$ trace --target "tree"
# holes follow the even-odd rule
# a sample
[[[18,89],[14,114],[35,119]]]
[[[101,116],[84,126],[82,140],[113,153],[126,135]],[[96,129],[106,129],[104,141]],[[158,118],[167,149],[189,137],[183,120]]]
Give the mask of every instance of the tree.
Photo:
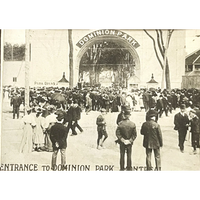
[[[16,44],[14,44],[13,47],[13,60],[20,61],[26,60],[25,59],[25,44],[20,45]]]
[[[11,60],[12,54],[12,45],[9,43],[5,43],[4,48],[4,60],[7,61]]]
[[[69,50],[69,87],[71,87],[72,89],[73,85],[73,49],[72,34],[72,30],[70,29],[68,30],[68,34]]]
[[[164,89],[166,84],[166,89],[171,89],[170,74],[169,62],[168,61],[167,53],[170,42],[171,37],[174,30],[172,29],[168,29],[170,30],[166,30],[167,34],[166,38],[166,42],[164,45],[163,31],[161,30],[154,30],[156,31],[156,35],[155,39],[152,35],[149,34],[147,30],[144,30],[145,33],[152,39],[153,43],[154,50],[159,63],[163,71],[162,82],[162,89]],[[158,52],[159,50],[159,54]],[[161,59],[160,57],[161,55]]]
[[[7,61],[24,61],[25,59],[25,44],[20,45],[18,44],[13,44],[13,45],[9,43],[5,43],[4,46],[4,60]]]
[[[127,85],[127,79],[134,74],[134,66],[135,64],[132,56],[127,48],[125,48],[119,44],[111,41],[100,41],[102,42],[97,42],[88,48],[88,49],[83,56],[81,60],[81,62],[80,73],[87,72],[89,72],[90,79],[90,83],[91,85],[98,84],[99,82],[99,76],[102,71],[104,71],[108,70],[108,71],[112,70],[114,74],[115,83],[118,84],[122,85],[126,87]]]

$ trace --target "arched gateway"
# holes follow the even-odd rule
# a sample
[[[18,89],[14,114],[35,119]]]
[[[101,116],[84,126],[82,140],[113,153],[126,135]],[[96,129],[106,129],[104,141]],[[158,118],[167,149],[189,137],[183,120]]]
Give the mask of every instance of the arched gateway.
[[[128,87],[128,84],[136,85],[139,83],[129,83],[129,80],[135,80],[139,81],[140,77],[140,61],[136,49],[139,45],[138,42],[129,35],[121,31],[117,30],[97,30],[83,37],[77,44],[80,49],[76,61],[79,68],[79,79],[89,85],[95,85],[100,84],[103,86],[119,85],[124,87]]]

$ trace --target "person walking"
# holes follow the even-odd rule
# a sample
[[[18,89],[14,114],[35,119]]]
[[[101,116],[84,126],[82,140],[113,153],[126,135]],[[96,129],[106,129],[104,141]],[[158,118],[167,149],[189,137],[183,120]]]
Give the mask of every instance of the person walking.
[[[15,115],[17,115],[17,119],[19,119],[19,109],[22,102],[21,97],[15,92],[13,97],[11,99],[10,105],[13,106],[13,119],[15,119]]]
[[[63,125],[64,115],[61,113],[59,113],[56,119],[57,119],[57,122],[51,127],[50,134],[50,139],[52,143],[53,149],[52,159],[51,164],[51,169],[54,171],[58,168],[56,164],[57,156],[59,150],[60,150],[61,156],[61,166],[63,171],[66,163],[66,156],[67,140],[68,132],[67,128]]]
[[[149,114],[149,117],[146,122],[143,123],[141,129],[141,135],[143,135],[144,136],[143,141],[143,147],[146,148],[146,166],[148,171],[154,170],[153,169],[151,163],[151,159],[152,151],[153,149],[154,153],[156,166],[155,170],[160,171],[161,169],[161,164],[160,151],[160,147],[164,146],[163,145],[162,135],[161,131],[160,126],[155,120],[156,120],[156,116],[157,114],[152,112],[152,113]]]
[[[126,169],[127,171],[131,171],[132,169],[132,162],[131,158],[133,141],[135,140],[137,136],[136,127],[135,123],[134,123],[128,119],[131,115],[131,111],[129,110],[125,110],[124,112],[124,116],[122,120],[119,124],[116,130],[116,135],[118,139],[118,142],[120,146],[120,171],[124,171],[125,169],[125,152],[127,152],[127,165]]]
[[[174,126],[175,124],[174,130],[177,130],[178,132],[178,145],[180,148],[180,150],[183,154],[184,152],[184,144],[187,132],[189,125],[189,119],[187,114],[186,113],[186,108],[185,104],[181,104],[180,107],[180,112],[175,115],[174,118]]]
[[[81,118],[81,113],[82,111],[80,106],[79,106],[77,101],[74,101],[73,108],[74,106],[73,111],[73,122],[74,120],[73,127],[74,125],[73,130],[75,130],[76,126],[78,128],[81,133],[83,133],[83,130],[81,126],[79,125],[78,120],[82,119]]]
[[[92,100],[90,96],[90,93],[88,92],[85,97],[86,101],[85,105],[86,109],[85,110],[87,116],[88,114],[92,109]]]
[[[200,147],[199,143],[200,135],[200,120],[196,113],[196,111],[192,109],[191,111],[190,109],[189,115],[191,119],[190,122],[191,131],[190,129],[191,135],[191,141],[193,149],[193,154],[197,154],[197,150],[196,149]]]
[[[104,115],[106,114],[106,109],[102,108],[101,111],[101,115],[98,116],[96,120],[97,130],[98,134],[97,143],[97,149],[99,149],[99,150],[103,148],[103,144],[108,137],[108,135],[106,129],[106,123]]]

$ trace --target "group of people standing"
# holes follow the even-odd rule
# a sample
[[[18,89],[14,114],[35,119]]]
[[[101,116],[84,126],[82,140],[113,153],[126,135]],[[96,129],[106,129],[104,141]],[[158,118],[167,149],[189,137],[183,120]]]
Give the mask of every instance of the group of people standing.
[[[102,113],[97,117],[96,121],[98,137],[97,138],[97,149],[104,149],[104,143],[108,137],[106,126],[105,114],[110,111],[115,112],[121,111],[118,116],[116,133],[117,141],[120,147],[120,170],[132,170],[131,152],[133,143],[137,136],[136,127],[135,123],[130,121],[130,117],[133,110],[137,111],[144,108],[146,112],[146,121],[142,124],[140,132],[144,137],[143,144],[146,150],[146,162],[147,170],[152,170],[151,159],[152,150],[155,156],[156,170],[161,170],[161,166],[160,149],[163,145],[162,132],[158,120],[165,111],[166,116],[179,106],[181,111],[174,117],[175,130],[178,130],[179,138],[179,145],[181,152],[184,152],[184,143],[188,127],[191,127],[192,139],[192,145],[194,149],[194,155],[199,147],[200,124],[199,120],[200,116],[197,101],[198,97],[195,92],[181,91],[172,90],[172,92],[156,90],[152,91],[148,90],[140,90],[131,95],[131,93],[112,91],[109,96],[109,92],[101,91],[88,90],[80,97],[80,93],[76,91],[72,91],[69,95],[64,106],[58,102],[50,104],[49,102],[39,95],[39,98],[33,98],[35,103],[31,108],[26,108],[27,113],[23,118],[23,135],[20,147],[20,152],[45,151],[53,152],[52,159],[52,170],[56,164],[56,159],[59,148],[60,150],[62,159],[61,160],[63,166],[66,162],[65,155],[65,150],[67,146],[67,138],[70,128],[73,135],[77,135],[76,127],[81,133],[83,131],[78,122],[81,118],[81,113],[85,108],[86,116],[91,110],[98,111]],[[16,113],[19,119],[19,109],[16,109],[23,103],[23,99],[18,93],[13,93],[11,100],[11,105],[13,105],[13,119]],[[188,105],[192,108],[188,114],[185,112]],[[125,153],[127,153],[127,165],[125,168]],[[136,104],[138,108],[136,110]]]
[[[74,103],[70,105],[69,110],[65,111],[61,109],[56,109],[55,106],[51,105],[46,108],[48,109],[45,109],[41,107],[33,107],[35,108],[28,107],[26,110],[27,114],[22,118],[23,124],[23,136],[20,147],[20,152],[28,153],[34,151],[46,151],[51,152],[53,151],[51,138],[50,137],[51,128],[57,121],[57,117],[62,115],[63,119],[62,124],[66,126],[67,131],[68,133],[71,128],[72,134],[73,135],[77,135],[77,133],[76,128],[77,128],[82,132],[84,131],[83,130],[78,123],[78,119],[79,121],[81,117],[81,109],[75,101]]]

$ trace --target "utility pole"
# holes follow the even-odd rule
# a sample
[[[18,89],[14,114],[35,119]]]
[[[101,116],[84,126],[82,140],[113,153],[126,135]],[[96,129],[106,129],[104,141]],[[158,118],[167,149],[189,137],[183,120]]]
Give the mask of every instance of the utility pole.
[[[30,38],[29,34],[29,30],[26,29],[25,32],[25,41],[26,45],[25,52],[25,115],[27,111],[26,110],[28,106],[29,108],[29,89],[30,91],[29,84],[29,70],[30,66],[29,57],[29,38]]]
[[[72,34],[72,30],[70,29],[68,30],[68,34],[69,50],[69,87],[72,88],[73,86],[73,47]]]

